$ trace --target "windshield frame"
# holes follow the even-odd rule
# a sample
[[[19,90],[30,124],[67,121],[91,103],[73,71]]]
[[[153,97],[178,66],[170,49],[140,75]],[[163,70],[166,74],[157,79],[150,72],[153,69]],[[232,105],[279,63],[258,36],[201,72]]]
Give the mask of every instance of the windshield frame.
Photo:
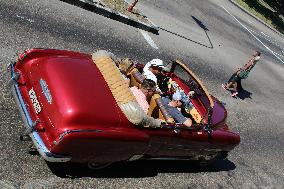
[[[205,124],[211,126],[212,122],[212,114],[214,106],[214,102],[211,96],[206,88],[199,78],[188,68],[185,64],[178,60],[174,60],[173,62],[172,60],[172,66],[171,64],[170,71],[168,72],[175,74],[175,70],[178,64],[179,65],[200,87],[202,91],[205,95],[205,96],[208,100],[209,104],[209,107],[206,108],[206,112],[204,116],[203,115],[203,119],[207,119],[206,121],[208,122]],[[169,68],[169,67],[170,64],[166,66]],[[180,77],[179,75],[176,76]],[[203,103],[205,106],[204,102]]]

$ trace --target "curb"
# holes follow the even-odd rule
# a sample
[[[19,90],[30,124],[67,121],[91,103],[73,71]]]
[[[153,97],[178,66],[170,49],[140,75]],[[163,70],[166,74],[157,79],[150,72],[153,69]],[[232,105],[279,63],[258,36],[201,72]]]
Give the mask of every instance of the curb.
[[[244,12],[246,13],[255,19],[260,22],[268,28],[281,36],[284,37],[284,34],[283,34],[274,28],[263,21],[259,18],[254,15],[248,11],[243,7],[241,6],[236,2],[234,1],[236,0],[229,0],[230,2],[239,8]]]
[[[125,15],[115,11],[109,8],[103,4],[98,0],[60,0],[60,1],[76,6],[80,7],[84,9],[101,15],[106,17],[123,23],[140,29],[157,34],[158,34],[159,29],[160,28],[156,25],[145,16],[145,17],[148,21],[151,24],[147,24],[137,20],[131,18]],[[144,15],[140,10],[139,11]]]

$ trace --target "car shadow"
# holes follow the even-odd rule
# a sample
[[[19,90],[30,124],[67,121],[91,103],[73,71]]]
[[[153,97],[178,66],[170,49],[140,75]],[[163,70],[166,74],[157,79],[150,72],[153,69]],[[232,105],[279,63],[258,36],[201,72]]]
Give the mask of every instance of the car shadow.
[[[208,31],[210,30],[198,19],[194,16],[191,16],[192,18],[197,24],[200,28],[202,28],[205,33],[210,44],[210,46],[204,44],[189,38],[172,31],[169,30],[162,27],[159,27],[159,29],[174,35],[186,40],[190,41],[197,44],[207,48],[213,49],[213,45],[209,36],[207,32]]]
[[[210,166],[204,167],[199,166],[195,161],[169,161],[165,160],[163,161],[153,160],[149,161],[145,160],[131,162],[119,163],[115,163],[106,168],[99,170],[92,170],[88,168],[86,164],[72,163],[58,164],[60,163],[52,163],[46,162],[50,169],[56,176],[64,178],[81,178],[85,177],[104,178],[135,178],[152,177],[156,176],[160,173],[190,173],[207,172],[211,172],[230,171],[236,168],[235,164],[227,159],[223,160],[220,159]]]

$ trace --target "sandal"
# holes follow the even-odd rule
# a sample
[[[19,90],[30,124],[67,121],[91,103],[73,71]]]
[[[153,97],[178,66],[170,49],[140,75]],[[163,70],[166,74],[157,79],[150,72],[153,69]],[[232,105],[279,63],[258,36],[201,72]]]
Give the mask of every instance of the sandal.
[[[236,97],[238,94],[237,90],[236,92],[233,92],[231,96],[234,97]]]
[[[222,84],[222,88],[225,90],[228,90],[227,86],[225,85],[227,84]]]

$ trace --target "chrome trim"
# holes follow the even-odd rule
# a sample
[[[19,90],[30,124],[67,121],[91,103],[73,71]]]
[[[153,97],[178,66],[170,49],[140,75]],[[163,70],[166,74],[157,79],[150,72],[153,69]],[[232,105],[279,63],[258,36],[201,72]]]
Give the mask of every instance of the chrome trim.
[[[64,132],[59,135],[58,140],[54,140],[53,143],[55,145],[59,144],[65,136],[72,133],[85,132],[97,132],[95,133],[104,132],[101,130],[68,130]]]
[[[36,120],[32,123],[31,127],[28,127],[24,133],[24,135],[28,135],[33,132],[35,127],[40,121],[38,118],[37,120]]]
[[[12,87],[18,80],[20,76],[20,74],[18,73],[14,73],[13,75],[8,82],[7,86]],[[8,69],[7,71],[9,71]]]
[[[135,161],[142,158],[144,155],[134,155],[127,160],[129,161]]]
[[[92,130],[86,130],[78,129],[76,130],[68,130],[60,134],[57,142],[56,143],[60,142],[63,138],[64,136],[70,134],[71,133],[86,132],[94,132],[99,133],[104,131],[98,129]]]
[[[54,154],[49,151],[43,142],[38,132],[33,130],[29,135],[31,138],[36,148],[40,154],[46,161],[53,162],[66,162],[71,160],[71,157],[68,157],[61,155]],[[12,87],[12,89],[13,95],[17,105],[18,105],[21,116],[25,126],[28,128],[26,129],[33,129],[33,123],[29,113],[26,107],[18,85],[17,82],[15,82]],[[13,65],[11,65],[11,74],[12,78],[14,77],[15,73],[13,69]]]
[[[52,97],[49,89],[47,84],[45,80],[41,78],[39,82],[43,93],[47,100],[49,104],[52,104]]]

